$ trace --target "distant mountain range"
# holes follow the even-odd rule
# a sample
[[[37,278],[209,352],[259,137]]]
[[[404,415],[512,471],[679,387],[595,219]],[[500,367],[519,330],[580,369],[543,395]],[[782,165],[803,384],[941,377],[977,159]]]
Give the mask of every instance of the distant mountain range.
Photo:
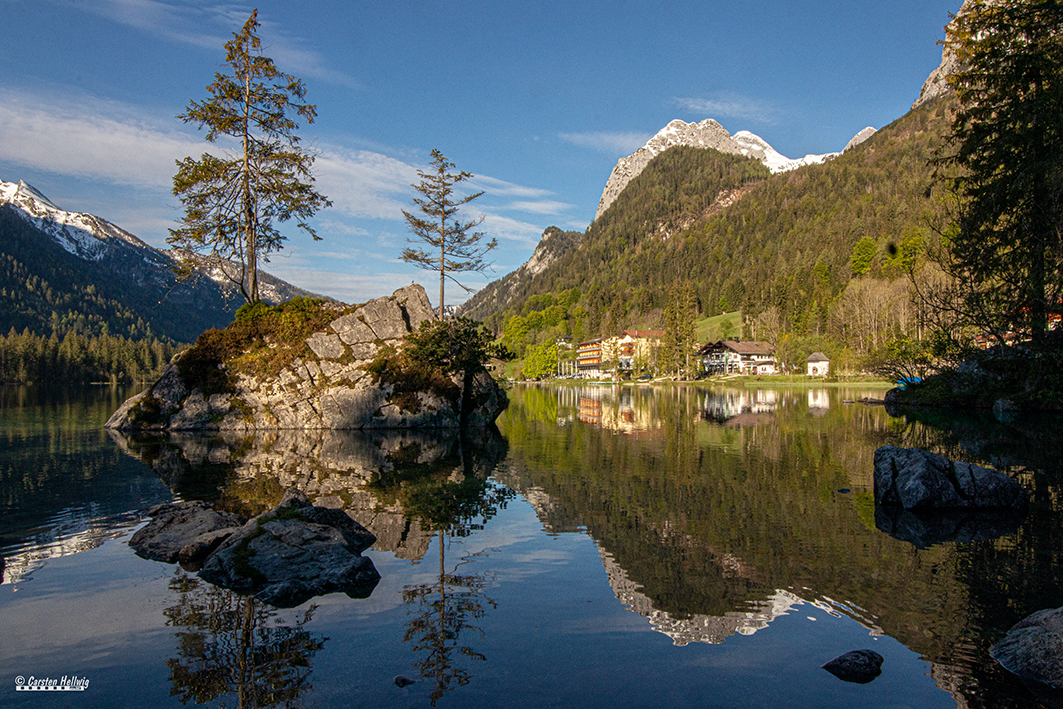
[[[29,329],[40,336],[74,330],[88,334],[108,333],[136,338],[149,334],[179,342],[191,342],[205,329],[227,325],[242,302],[238,290],[218,269],[180,282],[173,273],[182,253],[153,248],[132,234],[95,215],[65,211],[32,186],[22,181],[16,183],[0,182],[0,331]],[[273,303],[312,294],[265,273],[259,273],[262,300]]]

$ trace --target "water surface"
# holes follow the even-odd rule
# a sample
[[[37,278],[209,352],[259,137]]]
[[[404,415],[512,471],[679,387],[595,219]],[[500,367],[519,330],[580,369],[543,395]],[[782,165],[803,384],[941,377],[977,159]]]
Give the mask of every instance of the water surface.
[[[516,388],[495,433],[466,438],[428,433],[282,432],[253,435],[111,436],[101,426],[127,392],[99,389],[53,396],[22,389],[0,389],[0,550],[5,564],[0,596],[0,701],[6,706],[95,706],[203,703],[224,706],[442,706],[1009,707],[1036,706],[1034,695],[988,658],[988,648],[1025,614],[1062,604],[1058,421],[1024,421],[1009,425],[978,417],[891,418],[880,406],[851,403],[882,390],[528,386]],[[205,499],[248,516],[269,509],[294,484],[318,504],[345,509],[379,537],[369,554],[383,578],[366,600],[331,594],[283,612],[210,585],[180,567],[139,559],[125,544],[149,506],[176,498]],[[1033,501],[1026,517],[1001,526],[974,519],[913,533],[888,524],[873,504],[871,461],[878,445],[918,446],[1002,468],[1025,485]],[[867,684],[842,683],[819,666],[846,651],[871,648],[885,657],[882,676]],[[90,687],[78,694],[15,692],[15,677],[87,677]],[[395,686],[397,674],[415,680],[408,688]]]

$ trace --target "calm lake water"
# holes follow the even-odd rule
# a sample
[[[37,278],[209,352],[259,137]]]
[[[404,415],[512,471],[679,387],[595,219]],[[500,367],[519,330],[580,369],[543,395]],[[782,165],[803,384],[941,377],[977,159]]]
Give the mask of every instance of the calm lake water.
[[[48,395],[19,388],[0,389],[0,705],[89,707],[164,705],[355,707],[1037,707],[1033,693],[990,660],[987,650],[1017,621],[1039,609],[1063,606],[1063,477],[1058,419],[1001,424],[983,416],[898,419],[858,399],[881,398],[883,390],[518,386],[494,433],[462,440],[425,434],[286,432],[253,436],[112,437],[101,425],[129,392],[101,388]],[[126,544],[148,507],[175,499],[205,499],[248,516],[271,508],[295,484],[318,504],[345,509],[379,537],[370,555],[382,578],[367,599],[330,594],[290,610],[277,610],[210,585],[180,567],[141,559]],[[923,447],[1007,470],[1028,489],[1032,506],[1022,519],[896,519],[874,508],[871,458],[885,444]],[[885,658],[881,676],[866,685],[842,682],[820,666],[847,651],[872,648]],[[16,692],[17,679],[65,677],[89,681],[84,692]],[[398,674],[417,681],[400,689]]]

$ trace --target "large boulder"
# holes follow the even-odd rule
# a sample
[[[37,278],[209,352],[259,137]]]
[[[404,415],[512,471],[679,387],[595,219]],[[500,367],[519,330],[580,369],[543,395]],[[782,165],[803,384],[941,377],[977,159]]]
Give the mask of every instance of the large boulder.
[[[245,524],[245,519],[235,514],[214,509],[212,505],[197,500],[156,506],[147,511],[152,520],[133,535],[129,543],[137,555],[152,560],[174,563],[180,560],[182,549],[204,535],[209,535],[213,543],[218,543],[235,529]]]
[[[1063,608],[1044,610],[1034,613],[1012,627],[1004,638],[991,648],[990,655],[1006,669],[1024,680],[1037,683],[1054,692],[1056,700],[1063,691]]]
[[[208,394],[183,380],[180,369],[182,353],[164,368],[162,376],[150,389],[126,401],[106,423],[107,429],[129,431],[161,430],[172,431],[212,430],[229,431],[296,429],[347,430],[397,428],[452,428],[487,425],[494,421],[508,403],[505,393],[484,369],[467,378],[455,375],[452,386],[421,391],[397,391],[396,385],[373,376],[366,370],[383,347],[402,349],[405,337],[435,316],[423,288],[413,285],[397,290],[393,295],[339,311],[323,331],[311,333],[305,340],[305,352],[273,375],[252,376],[234,368],[231,385],[225,392]],[[221,362],[218,369],[227,369],[227,362]],[[287,344],[302,347],[301,341]]]
[[[919,449],[908,449],[884,445],[876,451],[874,458],[874,494],[876,505],[899,507],[910,510],[973,508],[1007,510],[1023,510],[1026,504],[1026,496],[1022,486],[1004,473],[968,463],[952,461],[943,456]]]
[[[253,595],[261,601],[280,608],[294,607],[316,596],[339,591],[356,598],[368,597],[380,578],[372,562],[360,553],[375,543],[375,537],[341,510],[312,506],[303,492],[291,487],[277,507],[250,520],[207,557],[199,574],[206,581],[242,594]]]

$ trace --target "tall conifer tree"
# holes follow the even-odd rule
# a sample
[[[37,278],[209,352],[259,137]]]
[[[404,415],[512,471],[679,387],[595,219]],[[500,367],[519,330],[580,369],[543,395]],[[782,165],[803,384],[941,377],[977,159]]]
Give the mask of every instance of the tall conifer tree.
[[[168,244],[206,255],[209,267],[220,268],[239,288],[247,303],[258,301],[258,259],[281,249],[285,239],[273,224],[292,219],[315,240],[319,238],[307,222],[318,210],[331,203],[315,189],[311,169],[316,156],[299,145],[297,117],[311,124],[316,116],[316,106],[304,103],[305,87],[300,79],[277,70],[272,59],[262,55],[257,10],[225,46],[229,73],[218,72],[208,89],[209,99],[191,102],[180,120],[207,128],[206,140],[216,144],[223,136],[234,140],[238,147],[219,156],[205,152],[198,161],[190,157],[178,161],[173,190],[186,209],[180,228],[172,230]],[[196,259],[190,256],[183,262],[182,273],[189,276],[197,267]]]
[[[489,242],[481,243],[485,234],[474,231],[483,221],[483,216],[464,222],[459,215],[460,208],[481,196],[483,191],[462,196],[458,195],[454,188],[474,176],[469,172],[452,173],[455,166],[437,149],[432,151],[432,171],[417,171],[421,181],[413,186],[422,196],[413,198],[417,213],[402,210],[409,229],[417,239],[408,239],[411,243],[424,242],[431,251],[404,247],[399,258],[425,270],[438,271],[440,278],[439,306],[440,318],[444,317],[444,298],[445,282],[448,277],[466,291],[470,291],[450,274],[468,272],[484,272],[490,265],[482,258],[497,245],[497,239],[492,238]]]
[[[1031,333],[1035,340],[1043,339],[1050,309],[1056,307],[1063,296],[1063,5],[1057,0],[969,0],[948,28],[945,45],[955,53],[963,68],[950,79],[961,102],[953,126],[951,151],[942,162],[956,170],[951,184],[960,201],[956,226],[948,236],[946,269],[958,284],[962,314],[986,331],[1002,332],[1014,329]]]

